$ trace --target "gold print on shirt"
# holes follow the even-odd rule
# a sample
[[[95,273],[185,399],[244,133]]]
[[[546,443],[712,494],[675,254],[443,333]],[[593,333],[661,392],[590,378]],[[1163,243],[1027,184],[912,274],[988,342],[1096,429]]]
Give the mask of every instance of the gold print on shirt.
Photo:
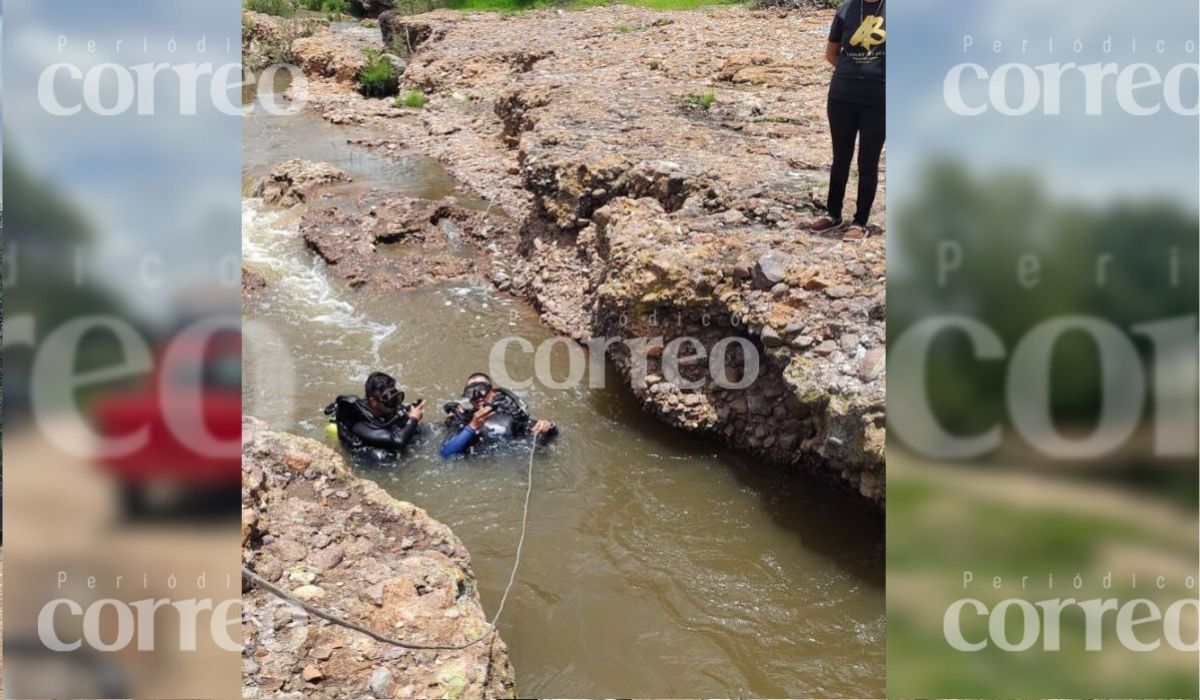
[[[859,27],[850,40],[850,44],[854,46],[860,46],[866,50],[868,54],[872,52],[873,48],[884,43],[886,39],[886,32],[883,27],[885,19],[881,16],[870,16],[863,19]]]

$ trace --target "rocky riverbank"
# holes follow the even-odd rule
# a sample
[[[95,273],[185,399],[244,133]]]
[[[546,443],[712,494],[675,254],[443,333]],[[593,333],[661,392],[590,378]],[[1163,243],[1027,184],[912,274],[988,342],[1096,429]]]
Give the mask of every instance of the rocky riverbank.
[[[382,634],[422,644],[456,645],[477,637],[487,625],[467,550],[451,530],[413,505],[393,499],[372,481],[353,477],[339,454],[316,441],[270,431],[264,423],[249,417],[243,421],[242,556],[245,565],[294,596]],[[464,651],[411,651],[380,643],[356,632],[309,617],[302,626],[270,594],[253,587],[243,590],[243,697],[250,698],[500,698],[515,697],[514,675],[504,642],[496,635]]]
[[[671,425],[712,435],[765,460],[829,475],[881,504],[884,498],[884,237],[878,226],[865,241],[811,234],[803,227],[819,208],[830,156],[823,113],[829,72],[822,59],[829,11],[759,12],[727,7],[703,12],[655,12],[620,5],[579,11],[546,10],[510,15],[435,12],[411,17],[385,11],[377,29],[325,30],[292,41],[289,56],[309,74],[308,105],[332,122],[366,125],[378,136],[354,142],[389,154],[415,150],[431,155],[504,215],[451,217],[484,254],[470,271],[536,305],[546,323],[573,338],[697,337],[708,348],[725,336],[751,339],[763,361],[759,379],[746,389],[726,390],[710,379],[691,389],[665,379],[653,354],[644,379],[618,345],[613,357],[646,407]],[[387,257],[373,254],[378,247],[411,234],[379,235],[380,207],[318,214],[304,235],[327,260],[353,248],[351,283],[390,280]],[[404,54],[403,90],[420,90],[430,101],[420,110],[357,94],[350,65],[369,35],[378,49]],[[440,204],[420,220],[438,230],[448,210]],[[410,211],[414,205],[392,198],[393,210]],[[699,378],[706,365],[684,370],[685,378]],[[744,357],[732,356],[735,376]]]

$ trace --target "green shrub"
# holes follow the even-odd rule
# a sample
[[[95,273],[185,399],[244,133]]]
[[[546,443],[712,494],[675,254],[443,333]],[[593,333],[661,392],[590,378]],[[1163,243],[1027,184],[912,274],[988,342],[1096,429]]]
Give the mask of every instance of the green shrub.
[[[684,97],[684,106],[689,107],[697,108],[708,111],[716,101],[715,92],[710,91],[700,94],[693,93]]]
[[[284,17],[290,17],[294,14],[296,7],[292,0],[244,0],[243,7],[248,10],[270,15]]]
[[[339,16],[345,14],[349,14],[349,8],[347,0],[300,0],[301,6],[306,10],[323,13],[333,17]]]
[[[398,90],[399,77],[396,68],[389,59],[376,49],[367,49],[364,53],[367,60],[366,65],[358,72],[358,80],[361,94],[368,97],[385,97],[396,94]]]
[[[428,97],[418,90],[411,90],[401,95],[398,95],[395,100],[395,106],[414,109],[422,109],[428,102]]]

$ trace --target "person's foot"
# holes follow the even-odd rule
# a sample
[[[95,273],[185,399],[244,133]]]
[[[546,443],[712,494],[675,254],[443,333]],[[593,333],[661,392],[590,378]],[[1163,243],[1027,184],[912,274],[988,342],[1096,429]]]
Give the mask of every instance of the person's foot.
[[[824,215],[814,221],[809,226],[809,230],[814,233],[824,233],[836,229],[842,225],[842,220],[834,218],[828,215]]]
[[[865,239],[868,235],[868,231],[865,225],[853,223],[844,230],[842,238],[846,240],[860,240]]]

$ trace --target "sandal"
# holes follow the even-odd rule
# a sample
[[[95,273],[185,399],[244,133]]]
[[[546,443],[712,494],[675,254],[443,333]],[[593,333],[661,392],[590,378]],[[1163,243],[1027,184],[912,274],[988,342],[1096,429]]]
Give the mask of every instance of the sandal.
[[[864,225],[856,224],[852,224],[844,230],[842,238],[845,240],[861,240],[868,237],[868,230]]]
[[[828,215],[824,215],[814,221],[809,226],[809,230],[814,233],[824,233],[841,227],[843,223],[841,219],[835,219]]]

